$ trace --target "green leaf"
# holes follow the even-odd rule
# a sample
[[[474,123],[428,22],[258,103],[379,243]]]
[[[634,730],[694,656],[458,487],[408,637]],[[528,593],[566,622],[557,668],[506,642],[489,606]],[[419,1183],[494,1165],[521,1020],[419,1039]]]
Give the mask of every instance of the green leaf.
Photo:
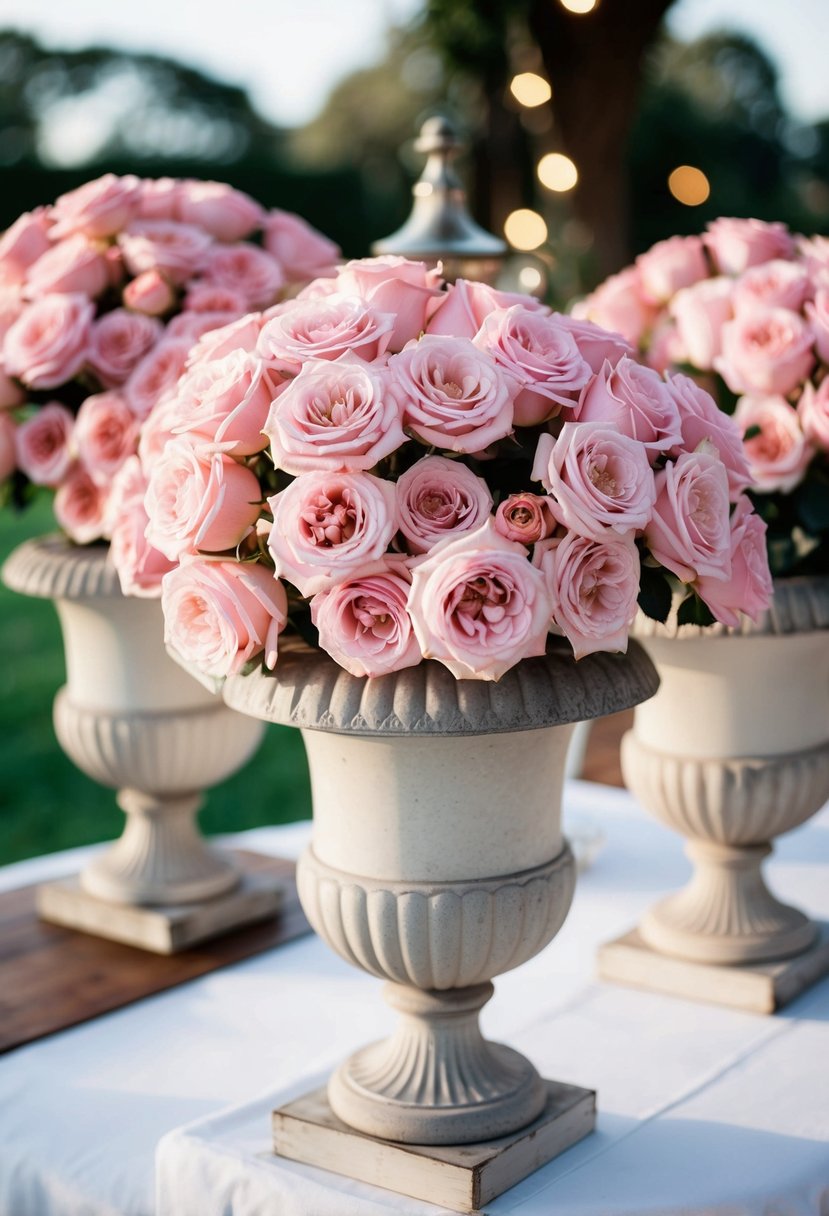
[[[704,602],[693,592],[679,606],[677,618],[679,625],[687,625],[709,626],[715,622],[715,618]]]
[[[639,607],[646,616],[660,623],[664,623],[669,615],[672,601],[672,590],[665,574],[661,569],[655,570],[643,564],[641,568],[640,589],[638,600]]]

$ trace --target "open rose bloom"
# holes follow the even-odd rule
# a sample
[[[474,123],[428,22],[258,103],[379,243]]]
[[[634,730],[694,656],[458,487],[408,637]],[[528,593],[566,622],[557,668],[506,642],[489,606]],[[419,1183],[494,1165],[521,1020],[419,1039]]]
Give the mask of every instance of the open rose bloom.
[[[263,316],[313,278],[334,273],[338,247],[299,218],[283,211],[268,212],[246,194],[223,183],[168,179],[157,181],[107,174],[18,219],[0,238],[0,500],[23,506],[36,485],[53,489],[57,522],[76,544],[110,540],[125,594],[159,595],[161,577],[176,563],[166,555],[174,541],[149,527],[144,504],[149,472],[174,431],[159,432],[158,408],[185,378],[175,420],[193,426],[208,444],[223,446],[235,456],[257,453],[268,443],[261,431],[282,378],[235,340],[237,334],[260,333]],[[221,549],[241,538],[258,515],[259,488],[254,473],[236,465],[234,458],[206,451],[182,473],[194,536]],[[234,337],[225,357],[188,371],[191,348],[206,349],[213,330],[231,327]],[[141,424],[154,413],[156,444],[148,433],[138,457]]]
[[[634,265],[601,286],[575,309],[579,316],[601,323],[609,315],[624,317],[626,338],[638,348],[639,358],[661,374],[684,371],[674,382],[683,410],[682,445],[686,451],[707,440],[728,468],[731,493],[742,488],[767,526],[766,542],[772,573],[781,576],[829,573],[829,246],[824,238],[794,237],[783,224],[723,217],[710,224],[703,236],[677,237],[659,243],[638,257]],[[702,572],[696,591],[722,621],[729,615],[726,595]],[[732,532],[757,546],[757,523],[746,524],[742,508],[732,519]],[[596,407],[589,402],[580,417],[597,417]],[[720,410],[719,420],[710,414],[711,394]],[[747,567],[740,558],[740,578]]]
[[[552,312],[533,299],[461,281],[450,287],[422,263],[387,257],[354,261],[306,286],[298,297],[214,331],[189,352],[184,373],[144,420],[139,448],[146,463],[145,534],[174,566],[162,579],[168,645],[215,677],[278,662],[277,635],[286,629],[317,645],[352,675],[372,678],[428,660],[443,663],[456,678],[497,680],[518,662],[558,645],[576,655],[624,650],[644,584],[684,587],[686,613],[730,621],[741,611],[759,613],[771,594],[767,563],[755,557],[765,528],[747,499],[748,469],[737,427],[695,382],[641,367],[627,338]],[[705,267],[701,246],[694,267],[673,269],[661,288]],[[135,570],[135,537],[122,547]],[[753,545],[751,562],[741,556],[748,537]]]

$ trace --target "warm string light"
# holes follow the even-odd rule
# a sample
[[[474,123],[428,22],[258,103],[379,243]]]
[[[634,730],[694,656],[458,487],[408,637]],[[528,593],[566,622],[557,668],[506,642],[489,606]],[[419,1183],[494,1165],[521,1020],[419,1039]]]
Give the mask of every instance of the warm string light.
[[[585,15],[595,10],[598,6],[599,0],[560,0],[561,5],[569,12],[578,15]]]
[[[669,175],[667,181],[669,191],[677,201],[687,206],[697,206],[703,203],[709,198],[711,189],[709,180],[703,171],[696,167],[688,165],[679,165]]]
[[[563,193],[569,191],[578,183],[578,172],[575,163],[566,155],[559,153],[549,153],[542,157],[537,166],[537,175],[542,184],[552,191]]]
[[[546,241],[548,232],[546,223],[541,215],[531,209],[519,209],[511,213],[507,218],[504,224],[504,232],[508,241],[513,248],[523,251],[530,251],[537,248]]]
[[[552,90],[548,81],[536,73],[530,72],[523,72],[514,76],[510,84],[510,91],[522,107],[534,108],[549,102],[552,96]]]

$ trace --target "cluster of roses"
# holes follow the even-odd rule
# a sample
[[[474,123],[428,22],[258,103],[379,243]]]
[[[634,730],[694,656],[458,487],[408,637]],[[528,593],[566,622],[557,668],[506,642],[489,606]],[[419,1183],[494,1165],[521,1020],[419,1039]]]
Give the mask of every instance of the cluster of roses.
[[[140,424],[181,375],[190,348],[203,333],[281,298],[286,283],[324,274],[340,254],[336,246],[291,213],[265,210],[249,196],[222,183],[170,179],[150,180],[109,174],[60,197],[54,204],[23,215],[0,237],[0,482],[22,502],[29,483],[54,488],[56,519],[71,538],[81,544],[112,535],[121,517],[122,494],[135,480],[120,482],[116,476],[137,448]]]
[[[716,396],[722,408],[733,414],[744,440],[755,503],[769,523],[770,552],[775,572],[829,568],[829,237],[794,238],[783,224],[723,218],[712,222],[703,236],[677,237],[658,243],[622,273],[609,279],[579,306],[578,314],[619,330],[642,351],[650,365],[661,371],[685,366]]]
[[[351,262],[286,302],[200,339],[176,392],[145,423],[147,474],[145,542],[177,565],[161,582],[168,645],[213,677],[235,673],[262,653],[267,668],[276,663],[278,636],[289,620],[302,633],[312,625],[322,648],[354,675],[379,675],[432,658],[443,662],[457,678],[497,679],[522,658],[543,653],[551,630],[567,637],[576,656],[625,648],[646,568],[673,574],[722,621],[736,624],[740,610],[756,615],[771,594],[762,525],[743,492],[750,479],[738,432],[706,392],[684,375],[666,379],[637,362],[627,341],[590,323],[552,313],[532,299],[462,280],[448,287],[425,265],[389,257]]]

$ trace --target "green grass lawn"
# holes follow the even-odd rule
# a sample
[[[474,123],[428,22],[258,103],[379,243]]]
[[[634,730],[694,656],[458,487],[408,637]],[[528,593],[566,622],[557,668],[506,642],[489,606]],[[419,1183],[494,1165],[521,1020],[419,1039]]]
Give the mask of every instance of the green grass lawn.
[[[52,602],[20,596],[0,585],[0,864],[31,856],[115,837],[120,834],[124,820],[111,791],[100,787],[75,768],[57,745],[51,719],[52,699],[65,678],[61,633]],[[209,792],[200,822],[207,834],[295,820],[310,815],[310,796],[304,751],[298,731],[270,725],[257,757],[228,781]],[[55,530],[49,498],[45,498],[22,516],[9,509],[0,510],[0,562],[25,538]]]

